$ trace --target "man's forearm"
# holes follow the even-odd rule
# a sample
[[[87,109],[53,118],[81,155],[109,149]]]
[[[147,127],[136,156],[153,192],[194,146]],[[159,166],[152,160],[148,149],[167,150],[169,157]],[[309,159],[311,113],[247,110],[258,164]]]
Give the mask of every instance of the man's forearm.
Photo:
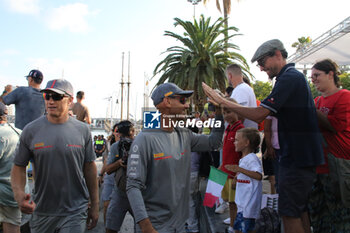
[[[92,206],[93,205],[99,204],[98,191],[97,174],[97,170],[95,162],[86,162],[84,165],[84,175],[87,186],[89,193]]]
[[[146,218],[144,219],[139,222],[138,223],[142,231],[142,232],[149,233],[155,232],[155,230],[152,225],[151,220],[150,222],[149,218]]]
[[[104,170],[108,175],[114,172],[118,169],[119,169],[120,165],[120,160],[115,161],[114,163],[106,165],[105,168],[105,170]]]
[[[219,104],[223,106],[224,106],[230,109],[231,109],[240,116],[246,119],[248,119],[254,121],[258,123],[262,122],[270,113],[270,110],[260,106],[258,107],[248,107],[242,106],[231,101],[224,99],[222,103]]]
[[[26,167],[16,166],[18,165],[13,165],[13,167],[11,173],[11,185],[14,195],[15,200],[19,203],[23,197],[25,193],[26,177]]]

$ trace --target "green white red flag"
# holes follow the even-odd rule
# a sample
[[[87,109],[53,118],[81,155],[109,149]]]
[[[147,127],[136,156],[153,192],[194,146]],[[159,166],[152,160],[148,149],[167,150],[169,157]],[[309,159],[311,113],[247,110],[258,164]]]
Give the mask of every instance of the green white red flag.
[[[213,207],[214,205],[221,195],[221,192],[224,186],[228,176],[226,173],[216,168],[211,166],[210,172],[205,195],[203,203],[204,206]]]

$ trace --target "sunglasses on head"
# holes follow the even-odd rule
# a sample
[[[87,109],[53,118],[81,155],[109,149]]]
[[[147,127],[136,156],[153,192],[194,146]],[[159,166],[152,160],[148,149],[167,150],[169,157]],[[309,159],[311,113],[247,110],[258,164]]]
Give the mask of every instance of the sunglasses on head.
[[[54,101],[59,101],[63,99],[64,97],[68,97],[67,96],[63,94],[53,93],[43,93],[43,96],[45,100],[50,100],[51,97]]]
[[[168,96],[169,98],[178,99],[181,104],[186,104],[187,100],[187,97],[183,96]]]

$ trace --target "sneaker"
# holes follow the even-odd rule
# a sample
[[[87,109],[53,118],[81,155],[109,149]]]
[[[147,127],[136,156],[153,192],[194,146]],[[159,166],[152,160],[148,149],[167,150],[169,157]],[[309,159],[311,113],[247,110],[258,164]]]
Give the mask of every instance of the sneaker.
[[[226,228],[225,231],[225,233],[234,233],[236,231],[229,229],[231,228]]]
[[[226,219],[222,222],[225,223],[223,224],[230,225],[230,217]]]
[[[215,213],[219,214],[223,214],[224,213],[227,208],[228,210],[228,206],[226,202],[223,202],[223,203],[219,205],[220,206],[215,209]]]

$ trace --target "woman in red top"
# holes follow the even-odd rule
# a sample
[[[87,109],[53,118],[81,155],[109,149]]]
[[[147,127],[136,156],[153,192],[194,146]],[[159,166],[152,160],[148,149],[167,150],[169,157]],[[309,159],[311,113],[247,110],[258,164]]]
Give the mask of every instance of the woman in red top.
[[[322,95],[315,98],[315,105],[317,109],[317,115],[321,131],[325,141],[323,146],[326,164],[322,165],[317,168],[317,179],[314,185],[310,200],[310,217],[314,232],[322,233],[323,232],[350,232],[350,208],[345,208],[339,197],[335,196],[330,184],[327,154],[332,153],[336,158],[350,159],[350,91],[340,88],[339,79],[337,75],[337,65],[332,61],[327,59],[316,63],[312,68],[312,81],[317,89]]]

